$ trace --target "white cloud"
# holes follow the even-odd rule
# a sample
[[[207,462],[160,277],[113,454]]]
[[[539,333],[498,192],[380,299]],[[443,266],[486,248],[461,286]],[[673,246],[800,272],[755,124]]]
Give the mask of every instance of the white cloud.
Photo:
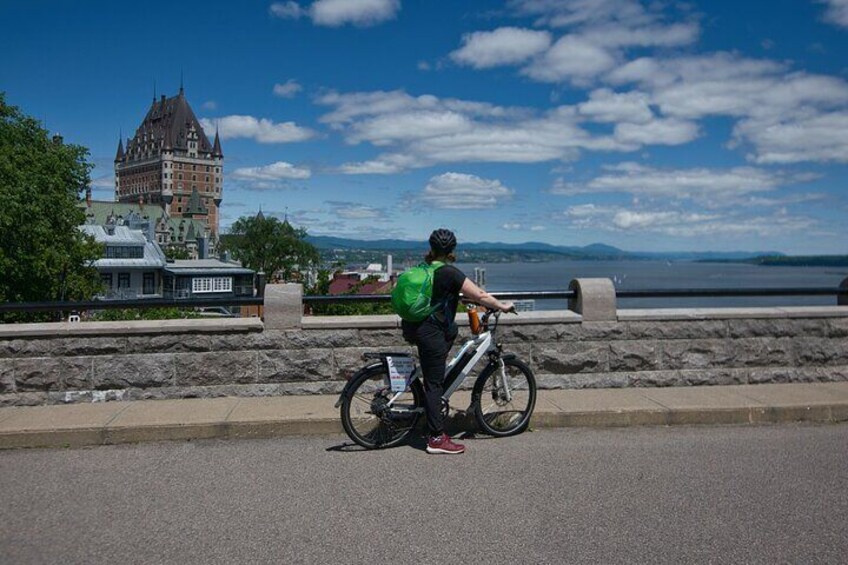
[[[311,177],[311,170],[307,167],[298,167],[290,163],[281,161],[263,166],[238,168],[229,174],[234,179],[254,181],[276,181],[286,179],[307,179]]]
[[[297,2],[291,1],[284,2],[276,2],[272,4],[269,9],[270,13],[275,16],[284,19],[298,19],[306,14],[306,13]]]
[[[305,16],[309,17],[315,25],[337,27],[349,24],[360,27],[372,26],[395,18],[401,6],[399,0],[317,0],[307,7],[293,1],[273,3],[270,8],[270,14],[283,19],[298,19]]]
[[[522,230],[523,228],[522,224],[518,223],[505,223],[501,226],[503,230],[512,231]]]
[[[201,106],[202,109],[207,110],[213,110],[217,109],[217,104],[214,100],[211,100],[204,102]]]
[[[519,16],[537,16],[536,25],[554,27],[566,27],[616,21],[633,25],[644,25],[652,23],[656,20],[657,16],[646,11],[638,0],[510,0],[509,5]]]
[[[623,163],[607,168],[608,172],[585,183],[567,183],[561,178],[556,181],[550,193],[565,195],[612,193],[627,193],[639,197],[655,198],[661,200],[692,200],[711,208],[728,207],[743,204],[769,205],[768,199],[752,200],[751,195],[773,191],[785,185],[812,180],[816,175],[804,174],[792,174],[751,167],[738,167],[727,169],[694,168],[690,169],[658,169],[634,163]]]
[[[554,216],[554,220],[574,228],[587,229],[596,229],[615,232],[636,233],[652,233],[675,237],[694,238],[709,237],[733,241],[741,236],[770,238],[793,233],[805,233],[818,227],[817,221],[809,217],[789,215],[784,208],[766,216],[752,216],[734,212],[723,214],[667,209],[630,209],[618,206],[608,206],[588,204],[570,207]]]
[[[405,167],[385,161],[375,160],[371,161],[345,163],[339,167],[339,172],[350,175],[371,174],[395,174],[403,171]]]
[[[380,219],[385,217],[385,212],[381,209],[361,204],[351,202],[335,201],[328,201],[327,203],[332,209],[332,213],[341,219],[348,220],[359,220]]]
[[[839,78],[793,71],[785,64],[772,61],[751,59],[728,53],[662,59],[642,58],[622,66],[608,75],[609,80],[620,85],[634,83],[645,91],[661,113],[667,116],[692,121],[714,116],[726,116],[739,120],[734,127],[731,148],[751,143],[753,150],[748,157],[756,163],[787,163],[807,161],[825,161],[848,162],[848,140],[845,125],[848,114],[848,82]]]
[[[608,88],[603,88],[591,92],[588,100],[577,105],[577,112],[591,121],[606,123],[622,122],[637,123],[647,123],[655,117],[649,106],[650,98],[647,94],[636,91],[624,93],[617,93]]]
[[[581,83],[612,69],[618,64],[615,54],[606,49],[579,36],[568,35],[558,40],[551,48],[523,70],[523,74],[542,82],[558,82],[569,80]]]
[[[386,148],[387,152],[365,162],[347,163],[340,168],[341,172],[352,174],[381,173],[388,174],[407,169],[443,163],[470,162],[494,162],[533,163],[576,158],[581,150],[600,151],[634,151],[651,144],[682,144],[694,138],[698,131],[697,125],[684,120],[655,117],[649,108],[645,96],[638,94],[621,94],[600,90],[585,105],[561,106],[543,113],[525,108],[495,106],[490,104],[424,95],[415,97],[403,92],[328,93],[316,101],[332,109],[319,120],[342,133],[350,144],[369,143],[377,147]],[[615,127],[611,133],[591,132],[584,125],[589,122],[606,123],[616,119],[627,120],[625,127]]]
[[[571,82],[579,86],[590,84],[603,74],[623,63],[627,49],[664,48],[691,44],[698,39],[700,29],[695,21],[667,22],[658,2],[648,10],[637,0],[516,0],[508,3],[517,16],[536,16],[536,26],[569,29],[546,52],[539,48],[509,62],[518,63],[533,58],[522,70],[523,74],[537,81],[557,83]],[[497,51],[503,48],[501,43],[490,41],[475,46],[474,60],[498,60]],[[466,38],[478,36],[470,33]]]
[[[500,201],[512,197],[513,191],[505,186],[498,180],[491,180],[468,174],[449,172],[432,177],[419,197],[425,204],[442,209],[486,209],[495,207]]]
[[[820,3],[826,4],[828,6],[825,15],[825,20],[842,27],[848,27],[848,0],[816,0]]]
[[[477,68],[487,68],[502,65],[509,65],[521,63],[535,55],[546,50],[551,45],[551,34],[546,31],[533,30],[511,27],[503,27],[492,31],[471,33],[463,36],[463,44],[461,48],[453,52],[450,56],[455,62]]]
[[[530,227],[530,231],[533,232],[538,232],[547,230],[547,226],[539,225],[534,225]]]
[[[304,141],[312,138],[316,135],[313,130],[299,126],[292,122],[275,123],[271,120],[264,118],[259,119],[249,115],[231,115],[214,120],[204,118],[200,120],[202,127],[208,132],[214,131],[217,125],[222,139],[239,138],[250,138],[261,143],[283,143]]]
[[[283,83],[276,83],[273,88],[274,95],[285,98],[292,98],[302,91],[302,87],[295,79],[290,79]]]
[[[783,120],[760,120],[756,119],[744,120],[736,125],[733,132],[734,139],[738,142],[750,142],[755,146],[755,153],[750,157],[755,162],[765,164],[780,164],[813,161],[824,162],[828,161],[848,163],[848,109],[843,111],[814,114],[810,116],[790,117]]]

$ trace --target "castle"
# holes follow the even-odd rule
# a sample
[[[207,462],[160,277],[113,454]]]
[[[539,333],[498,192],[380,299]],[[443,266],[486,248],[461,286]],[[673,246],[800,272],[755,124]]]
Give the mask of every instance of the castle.
[[[127,139],[125,149],[123,140],[119,140],[115,161],[115,198],[117,202],[161,207],[164,217],[173,220],[179,219],[192,220],[190,224],[203,224],[205,236],[212,240],[217,240],[219,228],[219,210],[222,199],[223,157],[219,136],[216,130],[214,142],[210,142],[189,105],[181,85],[178,95],[168,98],[163,94],[160,99],[154,99],[144,119],[132,138]]]

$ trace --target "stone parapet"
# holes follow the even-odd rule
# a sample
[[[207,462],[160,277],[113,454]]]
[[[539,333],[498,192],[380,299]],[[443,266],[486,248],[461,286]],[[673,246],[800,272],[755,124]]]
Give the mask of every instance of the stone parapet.
[[[82,324],[39,324],[39,328],[9,325],[0,330],[0,405],[48,404],[115,400],[233,396],[272,396],[284,394],[327,394],[340,392],[347,376],[363,365],[362,353],[385,350],[415,350],[403,341],[395,316],[364,316],[339,318],[303,318],[298,327],[274,329],[268,320],[191,320],[175,322],[116,322],[112,330],[102,324],[90,331]],[[541,387],[555,389],[641,387],[840,381],[848,381],[848,308],[834,306],[790,309],[699,309],[688,314],[676,309],[664,318],[661,311],[618,311],[617,320],[589,321],[572,311],[523,313],[519,316],[503,316],[496,336],[503,345],[530,363]],[[461,337],[467,336],[467,325],[461,326]]]

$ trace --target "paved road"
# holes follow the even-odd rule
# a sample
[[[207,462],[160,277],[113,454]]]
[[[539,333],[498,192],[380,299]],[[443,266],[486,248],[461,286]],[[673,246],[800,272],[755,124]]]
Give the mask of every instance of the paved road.
[[[501,440],[473,439],[464,456],[428,456],[418,446],[373,453],[340,447],[343,437],[169,443],[68,450],[0,451],[0,562],[5,563],[564,563],[798,562],[845,563],[848,559],[848,425],[783,425],[777,426],[549,430]]]

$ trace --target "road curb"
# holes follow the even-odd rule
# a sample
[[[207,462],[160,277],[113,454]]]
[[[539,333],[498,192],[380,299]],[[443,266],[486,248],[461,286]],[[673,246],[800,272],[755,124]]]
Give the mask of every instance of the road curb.
[[[144,425],[119,427],[111,426],[66,429],[9,431],[0,433],[0,449],[59,447],[75,448],[89,446],[183,440],[214,439],[260,439],[295,436],[342,434],[342,428],[338,419],[315,418],[218,422],[191,424]],[[799,422],[835,423],[848,421],[848,403],[731,408],[687,409],[564,411],[535,412],[530,427],[542,429],[576,427],[591,428],[645,426],[765,424]]]

